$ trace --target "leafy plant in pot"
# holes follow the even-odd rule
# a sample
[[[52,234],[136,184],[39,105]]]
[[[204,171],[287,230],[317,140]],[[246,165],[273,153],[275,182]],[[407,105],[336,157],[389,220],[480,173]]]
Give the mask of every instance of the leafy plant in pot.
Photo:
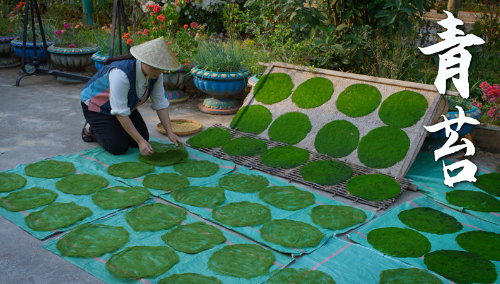
[[[10,13],[9,7],[5,4],[0,11],[0,68],[13,67],[19,65],[19,61],[13,56],[14,52],[14,47],[9,43],[13,40],[17,37],[15,32],[20,25],[19,18],[21,18],[14,13]],[[15,9],[16,9],[24,5],[24,1],[17,5]]]

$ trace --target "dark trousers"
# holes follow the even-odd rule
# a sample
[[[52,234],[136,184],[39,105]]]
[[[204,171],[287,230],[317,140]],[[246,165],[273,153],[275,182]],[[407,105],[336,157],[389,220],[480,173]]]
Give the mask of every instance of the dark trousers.
[[[138,145],[132,137],[127,133],[118,120],[115,115],[110,115],[87,110],[88,106],[82,103],[83,114],[90,127],[90,133],[93,139],[99,143],[105,150],[113,154],[118,155],[124,154],[131,147],[138,147]],[[149,141],[149,133],[146,125],[140,113],[135,109],[129,116],[132,122],[138,131],[145,140]]]

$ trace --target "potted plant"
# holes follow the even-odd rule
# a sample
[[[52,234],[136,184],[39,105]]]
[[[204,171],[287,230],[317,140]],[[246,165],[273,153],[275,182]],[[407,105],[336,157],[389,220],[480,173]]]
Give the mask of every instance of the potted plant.
[[[0,12],[1,17],[0,20],[0,68],[13,67],[19,65],[19,61],[13,56],[14,52],[14,47],[9,43],[17,37],[15,33],[19,25],[18,18],[15,13],[10,13],[6,4]],[[18,4],[18,8],[19,7],[25,4]]]
[[[94,62],[95,67],[97,70],[101,69],[105,61],[109,58],[110,54],[111,40],[111,31],[106,27],[102,27],[101,29],[95,32],[95,39],[99,48],[99,51],[93,54],[91,58]],[[115,35],[114,44],[114,49],[113,56],[129,53],[128,46],[133,42],[129,35],[124,34],[120,37]],[[120,42],[121,40],[121,47],[122,49],[120,54],[119,47]]]
[[[232,114],[237,112],[239,107],[236,101],[232,96],[246,88],[248,77],[252,74],[241,64],[247,60],[247,54],[243,52],[242,48],[233,42],[230,42],[226,44],[221,41],[201,41],[198,52],[193,58],[197,65],[191,71],[195,85],[199,90],[210,95],[203,102],[199,104],[199,109],[204,112],[215,114]]]

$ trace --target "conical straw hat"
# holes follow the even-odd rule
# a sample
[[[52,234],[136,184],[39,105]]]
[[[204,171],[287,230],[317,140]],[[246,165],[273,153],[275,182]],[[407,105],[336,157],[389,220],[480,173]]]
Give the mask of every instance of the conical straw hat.
[[[166,40],[162,37],[155,39],[136,46],[131,47],[130,51],[133,56],[137,59],[149,65],[160,69],[167,70],[178,70],[181,66],[179,62],[171,50],[168,46]]]

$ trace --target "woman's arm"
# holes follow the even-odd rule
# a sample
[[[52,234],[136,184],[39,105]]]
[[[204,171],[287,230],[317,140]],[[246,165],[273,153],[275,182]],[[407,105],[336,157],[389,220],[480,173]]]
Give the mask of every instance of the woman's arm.
[[[154,153],[153,149],[149,142],[143,138],[136,128],[133,124],[129,116],[126,116],[116,115],[116,117],[124,129],[134,140],[138,144],[141,154],[144,156],[150,155]]]

